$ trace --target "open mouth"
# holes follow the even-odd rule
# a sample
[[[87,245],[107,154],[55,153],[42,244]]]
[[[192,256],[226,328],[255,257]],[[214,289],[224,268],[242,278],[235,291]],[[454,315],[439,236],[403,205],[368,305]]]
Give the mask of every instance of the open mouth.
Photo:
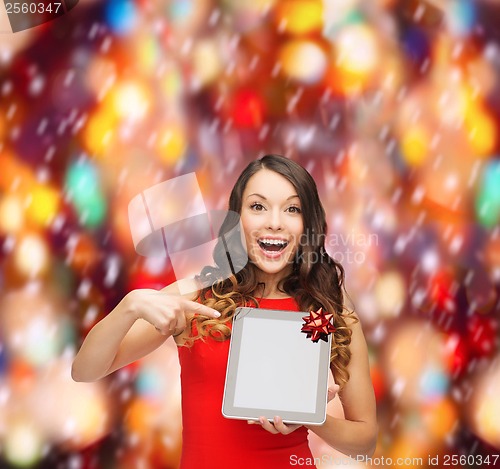
[[[280,252],[284,250],[288,244],[288,242],[284,240],[259,239],[258,242],[259,245],[264,251],[269,252],[275,253]]]

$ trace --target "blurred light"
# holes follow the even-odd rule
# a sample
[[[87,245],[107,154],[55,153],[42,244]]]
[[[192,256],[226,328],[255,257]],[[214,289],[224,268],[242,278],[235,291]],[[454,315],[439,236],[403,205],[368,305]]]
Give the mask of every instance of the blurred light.
[[[61,338],[58,334],[58,324],[51,321],[38,315],[26,325],[26,327],[22,333],[23,339],[23,354],[28,361],[35,365],[43,365],[49,362],[56,357],[60,350],[61,342]]]
[[[482,314],[489,313],[496,303],[498,296],[492,282],[486,269],[482,266],[474,269],[471,280],[466,285],[466,295],[470,306],[474,311]],[[485,262],[489,262],[487,258]],[[487,249],[485,251],[487,254]]]
[[[70,164],[66,174],[65,183],[66,189],[72,201],[78,204],[84,204],[88,199],[92,198],[94,194],[100,190],[99,175],[96,165],[86,158],[80,158],[80,159]]]
[[[427,249],[421,257],[420,265],[423,271],[427,273],[431,273],[435,272],[438,268],[440,259],[439,260],[439,255],[437,251],[433,249]]]
[[[306,84],[313,84],[321,80],[325,72],[327,65],[327,59],[325,53],[322,48],[313,41],[305,40],[294,40],[286,43],[281,50],[280,57],[284,73],[293,79]]]
[[[357,25],[347,26],[342,29],[339,34],[335,44],[337,51],[337,63],[338,67],[349,73],[361,76],[368,74],[375,70],[379,59],[379,53],[376,41],[376,37],[372,29],[365,25],[361,24],[355,24]]]
[[[459,416],[455,405],[450,398],[443,398],[437,402],[426,404],[422,409],[423,419],[427,433],[430,436],[436,441],[442,441],[446,436],[451,434],[457,423]]]
[[[445,345],[446,365],[450,372],[450,374],[454,379],[462,375],[467,369],[469,362],[470,352],[465,338],[462,338],[458,333],[451,333],[447,339]]]
[[[118,125],[118,120],[116,116],[109,107],[104,106],[91,115],[87,123],[83,132],[83,139],[85,147],[90,154],[98,156],[105,154],[109,149],[115,138],[116,134],[116,129]]]
[[[476,106],[471,105],[465,116],[465,126],[467,131],[467,135],[472,149],[477,156],[489,156],[495,147],[497,139],[497,127],[493,118],[485,111]]]
[[[169,165],[175,165],[184,156],[187,146],[187,141],[183,129],[176,125],[172,125],[160,132],[156,147],[159,155],[162,161]]]
[[[22,236],[14,248],[14,264],[18,272],[29,278],[34,278],[39,276],[47,271],[49,264],[49,259],[50,255],[48,247],[44,239],[37,234],[33,233]]]
[[[6,342],[11,356],[9,365],[8,374],[10,391],[8,397],[28,394],[35,388],[38,374],[36,368],[31,364],[17,357],[17,350],[13,347],[18,347],[23,346],[17,340],[18,331],[11,327],[9,331],[10,336]],[[5,319],[3,323],[8,323]]]
[[[7,356],[6,349],[3,345],[1,348],[0,346],[0,376],[4,376],[7,370],[7,367],[11,368],[9,362],[9,357]],[[2,404],[0,401],[0,422],[4,420],[2,414]],[[0,438],[1,440],[2,432],[2,424],[0,423]],[[0,386],[0,395],[2,394],[3,390],[1,383]]]
[[[478,57],[467,62],[467,74],[469,78],[470,86],[478,92],[481,97],[488,96],[495,88],[497,80],[497,75],[490,62],[481,56]]]
[[[448,131],[455,131],[460,128],[460,135],[467,138],[462,128],[465,120],[474,100],[471,89],[463,84],[462,79],[457,79],[457,75],[452,72],[456,71],[451,66],[447,64],[444,70],[438,76],[442,79],[438,89],[434,89],[430,88],[426,93],[420,96],[420,99],[427,101],[438,119]],[[445,55],[449,55],[449,44],[444,45],[440,43],[436,47],[441,54]],[[414,104],[418,105],[418,101]]]
[[[467,196],[469,189],[468,185],[474,170],[474,163],[477,161],[468,150],[468,146],[463,134],[450,129],[446,131],[446,135],[437,135],[438,139],[442,137],[438,149],[434,150],[435,157],[428,158],[426,163],[418,168],[418,178],[421,184],[414,193],[415,198],[411,201],[416,204],[420,203],[431,210],[439,208],[440,217],[448,223],[453,219],[458,221],[458,217],[465,217],[469,209],[469,200]],[[456,148],[462,148],[461,158],[455,158]]]
[[[160,86],[162,91],[166,98],[175,102],[183,93],[183,79],[179,70],[172,65],[164,74],[160,81]]]
[[[206,26],[211,12],[211,8],[216,9],[210,0],[170,0],[166,2],[163,0],[155,0],[148,2],[141,2],[147,12],[151,14],[151,6],[155,4],[155,13],[158,18],[165,18],[167,42],[174,40],[181,46],[183,40],[191,40],[198,35],[199,30]]]
[[[44,372],[33,399],[32,415],[49,439],[67,449],[82,449],[102,438],[109,433],[113,420],[115,406],[108,398],[106,394],[106,388],[103,382],[79,383],[73,381],[70,374],[71,363],[69,359],[65,357],[54,361]]]
[[[214,82],[221,73],[223,66],[218,47],[214,40],[210,39],[205,39],[196,42],[193,49],[193,56],[192,63],[195,83],[194,84],[196,88],[202,88]]]
[[[323,3],[319,0],[288,0],[279,2],[276,8],[276,20],[278,27],[286,32],[293,34],[307,34],[321,29],[323,24]]]
[[[393,324],[394,329],[389,332],[383,346],[381,357],[381,364],[386,372],[387,384],[394,398],[403,406],[412,406],[419,405],[429,396],[423,396],[421,385],[423,377],[428,370],[436,369],[443,370],[447,364],[444,336],[436,331],[428,321],[418,321],[405,319],[400,317],[397,324]]]
[[[72,269],[76,271],[77,274],[82,275],[88,274],[88,273],[100,259],[99,255],[99,251],[92,237],[81,232],[80,234],[71,236],[66,246],[67,252],[67,262]]]
[[[380,366],[376,365],[371,367],[370,368],[370,375],[374,390],[376,401],[379,402],[385,397],[386,393],[386,387],[383,372]]]
[[[429,155],[429,143],[430,137],[428,132],[423,125],[414,125],[406,128],[401,138],[401,147],[402,155],[405,161],[409,166],[414,167],[422,165]]]
[[[107,210],[106,201],[101,193],[97,193],[87,200],[84,205],[76,205],[79,213],[79,220],[82,225],[89,227],[95,227],[99,226],[104,222]]]
[[[168,3],[169,18],[175,23],[183,23],[189,20],[189,19],[194,13],[196,9],[196,2],[192,0],[173,0]]]
[[[384,317],[398,317],[405,302],[406,294],[406,288],[404,280],[400,273],[396,271],[388,271],[380,275],[375,286],[375,296],[380,314]]]
[[[136,56],[138,59],[139,69],[143,72],[155,72],[157,67],[158,67],[161,56],[161,51],[158,43],[155,38],[150,35],[142,34],[140,37],[135,39],[134,42],[136,50]]]
[[[176,278],[170,262],[168,258],[150,257],[144,257],[138,262],[135,268],[131,269],[129,273],[129,277],[127,285],[127,290],[131,290],[141,288],[145,288],[160,289],[164,286],[169,284],[175,282]]]
[[[43,444],[43,438],[38,429],[29,419],[17,418],[9,422],[9,430],[5,436],[4,447],[3,451],[8,462],[13,465],[19,467],[32,467],[42,458]]]
[[[130,81],[121,83],[115,86],[112,91],[112,95],[110,99],[114,111],[120,119],[131,121],[141,120],[145,117],[151,106],[152,99],[148,88],[139,82]]]
[[[13,194],[5,193],[0,200],[0,232],[4,234],[16,234],[23,228],[25,220],[24,213],[24,208],[19,197]]]
[[[406,55],[416,66],[420,66],[430,55],[430,48],[429,39],[425,33],[420,28],[408,28],[403,32],[402,43],[406,53]]]
[[[60,204],[60,199],[59,192],[54,188],[36,183],[30,192],[30,198],[26,213],[27,218],[34,222],[41,227],[46,227],[52,222],[58,213]]]
[[[487,442],[497,448],[500,448],[500,426],[498,416],[500,413],[500,400],[490,392],[482,399],[481,403],[477,405],[475,415],[476,413],[475,419],[476,423],[475,428],[476,433]],[[499,383],[495,386],[498,390]]]
[[[469,0],[452,0],[447,6],[446,18],[448,27],[452,34],[460,36],[464,36],[470,33],[472,30],[476,21],[476,7],[473,1]]]
[[[386,460],[390,458],[394,461],[398,461],[402,465],[407,465],[414,468],[413,463],[414,458],[423,458],[428,452],[429,446],[428,435],[424,435],[418,428],[416,432],[412,427],[411,431],[398,435],[394,439],[387,453]]]
[[[136,397],[128,406],[125,416],[125,423],[128,433],[144,438],[146,436],[155,428],[158,417],[158,404],[144,398]]]
[[[478,193],[477,192],[475,208],[478,221],[486,228],[492,228],[498,224],[500,220],[500,160],[493,160],[488,162],[484,168]]]
[[[335,36],[339,29],[346,25],[361,21],[361,17],[359,13],[358,8],[360,1],[358,0],[323,0],[324,15],[324,24],[323,35],[330,38],[335,42]]]
[[[105,7],[105,18],[109,26],[115,33],[125,35],[131,32],[136,24],[139,16],[135,6],[133,0],[108,0]]]
[[[48,292],[46,286],[42,287],[41,283],[29,283],[24,288],[11,291],[3,296],[1,303],[2,316],[1,321],[2,329],[5,333],[4,343],[7,347],[10,355],[16,358],[21,376],[26,375],[21,364],[37,367],[48,363],[56,357],[62,349],[64,340],[60,317],[57,310],[58,305],[55,297]]]
[[[497,346],[499,325],[496,318],[492,317],[472,315],[467,322],[467,341],[470,348],[471,352],[480,357],[491,356],[496,352]]]
[[[231,102],[230,115],[232,118],[235,125],[239,127],[254,127],[259,128],[263,123],[266,106],[265,101],[261,95],[252,89],[240,89],[236,93]]]
[[[434,307],[440,310],[451,312],[455,311],[455,300],[452,291],[454,279],[451,273],[445,270],[438,270],[429,278],[429,288],[430,292],[429,296],[434,303]]]
[[[155,399],[161,401],[165,393],[161,370],[156,367],[146,365],[141,367],[135,382],[137,393],[144,398]]]
[[[90,226],[95,226],[99,225],[103,222],[106,212],[106,204],[100,188],[99,176],[95,165],[87,159],[80,159],[70,165],[65,180],[68,196],[80,215],[80,222],[85,225]]]
[[[36,317],[28,326],[24,332],[25,341],[23,346],[24,350],[24,354],[27,360],[35,365],[43,365],[54,359],[60,351],[61,339],[58,335],[58,328],[57,324],[52,323],[41,317]]]
[[[6,123],[6,119],[4,115],[4,111],[1,107],[0,110],[0,140],[1,142],[4,138],[6,133],[7,127]]]
[[[223,0],[222,4],[224,5],[224,13],[231,17],[234,30],[241,34],[255,31],[260,25],[265,24],[268,20],[269,12],[272,11],[275,5],[280,0]]]
[[[20,158],[16,155],[11,153],[4,148],[0,153],[0,165],[2,170],[0,172],[0,188],[7,192],[18,192],[24,194],[31,188],[34,181],[33,173],[30,167],[20,160]]]
[[[85,80],[86,85],[94,94],[99,100],[103,98],[116,81],[117,75],[117,67],[114,61],[97,55],[98,56],[93,56],[86,71]]]
[[[488,269],[488,273],[492,279],[500,280],[500,238],[494,238],[490,237],[485,243],[485,247],[483,251],[485,255],[485,265]]]
[[[353,25],[343,27],[340,32],[335,38],[334,47],[334,54],[336,58],[327,75],[327,85],[337,94],[351,96],[358,96],[364,89],[368,88],[375,76],[375,72],[380,63],[386,62],[388,71],[387,77],[391,78],[388,85],[386,80],[383,86],[395,89],[394,85],[399,86],[400,78],[394,76],[395,71],[399,75],[399,71],[395,70],[391,72],[390,68],[397,68],[395,63],[391,63],[389,58],[380,55],[374,32],[364,24],[358,22]]]
[[[434,402],[443,398],[447,393],[449,385],[449,379],[444,369],[433,366],[428,366],[421,375],[420,384],[420,388],[421,396],[424,402]]]
[[[500,388],[500,356],[496,356],[490,363],[489,367],[477,372],[472,387],[471,385],[472,394],[471,405],[465,406],[468,420],[472,427],[473,432],[490,445],[497,449],[500,449],[500,401],[498,398],[498,391]]]

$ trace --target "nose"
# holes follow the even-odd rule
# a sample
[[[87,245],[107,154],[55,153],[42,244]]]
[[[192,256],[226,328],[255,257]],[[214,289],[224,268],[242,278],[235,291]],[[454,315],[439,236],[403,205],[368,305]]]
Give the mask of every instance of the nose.
[[[274,209],[276,210],[270,210],[268,213],[268,219],[266,220],[267,226],[267,228],[274,231],[278,231],[283,229],[282,222],[281,214],[279,209]]]

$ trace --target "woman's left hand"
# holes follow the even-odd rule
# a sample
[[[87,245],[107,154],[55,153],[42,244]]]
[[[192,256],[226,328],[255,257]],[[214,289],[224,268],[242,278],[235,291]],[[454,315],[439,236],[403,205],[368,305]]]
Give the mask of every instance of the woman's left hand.
[[[275,416],[272,423],[265,418],[266,417],[261,416],[258,421],[253,421],[249,420],[247,424],[260,424],[263,428],[271,433],[276,434],[280,433],[286,435],[291,433],[303,425],[301,424],[284,424],[280,416]],[[335,384],[332,388],[328,388],[328,395],[327,402],[330,402],[336,395],[339,389],[339,385]]]
[[[299,424],[284,424],[280,416],[275,416],[272,423],[265,418],[261,416],[258,421],[248,421],[248,423],[256,424],[260,424],[262,428],[270,432],[271,433],[276,434],[280,433],[286,435],[291,433],[303,425]]]

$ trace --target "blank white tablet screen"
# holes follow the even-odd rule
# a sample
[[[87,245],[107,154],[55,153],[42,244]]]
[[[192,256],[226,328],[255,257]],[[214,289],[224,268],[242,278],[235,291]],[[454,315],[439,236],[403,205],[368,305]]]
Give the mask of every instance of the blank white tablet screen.
[[[296,321],[244,317],[244,322],[236,379],[234,406],[239,407],[284,410],[302,412],[316,412],[317,386],[319,371],[318,366],[311,366],[312,363],[319,363],[320,345],[309,340],[304,333],[300,332],[301,324]]]

